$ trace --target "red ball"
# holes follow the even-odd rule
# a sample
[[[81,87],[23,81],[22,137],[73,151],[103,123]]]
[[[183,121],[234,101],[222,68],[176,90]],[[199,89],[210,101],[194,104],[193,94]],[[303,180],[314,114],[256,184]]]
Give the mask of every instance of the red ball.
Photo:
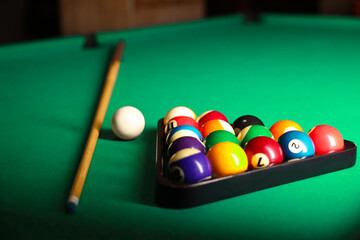
[[[216,120],[214,119],[222,120],[226,122],[228,122],[228,120],[225,116],[225,115],[217,111],[211,110],[203,113],[197,118],[197,122],[198,122],[200,128],[207,122],[211,120]]]
[[[309,130],[308,134],[313,141],[313,142],[315,146],[315,153],[316,155],[320,155],[329,153],[342,150],[344,147],[344,141],[342,136],[340,132],[335,128],[331,126],[327,125],[319,125]]]
[[[193,118],[185,116],[177,116],[179,117],[175,117],[168,121],[167,125],[165,127],[164,131],[165,135],[169,133],[172,129],[178,126],[185,125],[193,126],[194,127],[199,130],[199,126],[198,124]]]
[[[278,164],[283,162],[283,154],[282,150],[280,146],[276,141],[269,137],[260,136],[250,140],[247,144],[245,148],[245,152],[247,156],[249,165],[249,169],[258,168],[264,168],[271,165]]]

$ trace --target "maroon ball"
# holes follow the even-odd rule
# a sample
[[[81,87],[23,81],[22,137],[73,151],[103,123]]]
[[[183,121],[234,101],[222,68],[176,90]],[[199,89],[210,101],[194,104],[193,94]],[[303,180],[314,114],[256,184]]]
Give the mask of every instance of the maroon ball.
[[[244,150],[248,158],[249,168],[250,169],[262,168],[283,162],[283,152],[280,145],[276,141],[271,138],[263,136],[259,136],[250,140],[247,144]]]
[[[206,148],[204,144],[198,139],[190,136],[185,136],[177,139],[169,145],[168,150],[168,156],[170,157],[177,152],[183,149],[189,148],[194,149],[196,149],[204,153],[206,152]]]

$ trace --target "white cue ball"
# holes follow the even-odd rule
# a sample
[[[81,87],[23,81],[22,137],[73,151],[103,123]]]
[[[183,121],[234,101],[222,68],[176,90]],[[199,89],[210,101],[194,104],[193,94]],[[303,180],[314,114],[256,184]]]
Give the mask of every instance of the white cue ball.
[[[115,135],[121,139],[126,140],[131,140],[136,138],[143,132],[145,125],[145,120],[143,115],[137,108],[130,106],[125,106],[120,108],[113,114],[111,122],[111,126],[113,131]]]

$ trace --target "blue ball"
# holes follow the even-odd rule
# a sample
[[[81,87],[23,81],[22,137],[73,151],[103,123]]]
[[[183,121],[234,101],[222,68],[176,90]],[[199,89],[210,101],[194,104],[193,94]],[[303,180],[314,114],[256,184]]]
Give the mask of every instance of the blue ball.
[[[176,153],[170,158],[169,163],[169,170],[168,174],[170,179],[171,180],[178,183],[194,183],[208,179],[210,179],[212,175],[212,168],[209,160],[206,155],[202,152],[196,149],[183,149]]]
[[[201,142],[203,139],[203,137],[199,130],[192,126],[188,125],[181,125],[179,126],[174,128],[169,132],[167,137],[166,139],[166,143],[169,144],[175,140],[180,137],[187,136],[192,136],[198,138]]]
[[[304,158],[313,156],[315,153],[315,149],[314,144],[310,137],[305,133],[300,131],[289,131],[279,137],[278,142],[282,148],[284,157],[284,161],[303,159]]]

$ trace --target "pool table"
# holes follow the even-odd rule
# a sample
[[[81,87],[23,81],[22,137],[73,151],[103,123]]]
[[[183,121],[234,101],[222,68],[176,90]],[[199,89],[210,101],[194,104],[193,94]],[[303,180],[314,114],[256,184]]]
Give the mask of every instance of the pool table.
[[[360,165],[358,160],[353,167],[185,209],[174,209],[157,206],[155,199],[155,171],[157,123],[174,106],[187,106],[199,115],[208,110],[219,110],[232,122],[239,116],[249,114],[258,116],[268,128],[278,120],[289,119],[297,122],[306,131],[319,124],[330,124],[340,131],[344,138],[355,143],[360,142],[360,19],[337,17],[264,14],[259,22],[246,23],[240,14],[193,22],[114,32],[102,32],[94,34],[95,44],[89,44],[85,36],[74,36],[0,46],[0,102],[1,106],[0,135],[0,239],[258,239],[360,239]],[[65,213],[65,206],[81,157],[114,48],[119,40],[124,40],[126,44],[121,66],[96,147],[77,211],[71,215]],[[118,108],[128,105],[136,107],[144,114],[146,125],[143,133],[134,141],[120,141],[111,131],[111,116]]]

